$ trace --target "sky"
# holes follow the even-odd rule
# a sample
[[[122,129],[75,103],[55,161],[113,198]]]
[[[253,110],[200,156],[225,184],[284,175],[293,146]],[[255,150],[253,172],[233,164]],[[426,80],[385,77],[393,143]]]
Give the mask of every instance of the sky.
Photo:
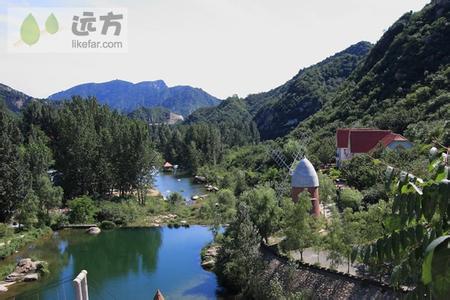
[[[282,84],[291,78],[301,69],[316,63],[362,40],[375,43],[389,26],[406,12],[420,10],[430,0],[228,0],[150,0],[114,1],[110,0],[26,1],[17,0],[11,1],[0,0],[0,82],[34,97],[42,98],[79,84],[89,82],[101,82],[118,79],[136,82],[163,79],[169,86],[186,85],[198,87],[219,98],[223,99],[234,94],[241,96],[270,90]],[[7,32],[7,7],[61,7],[122,7],[127,9],[128,29],[128,51],[124,53],[9,53],[6,46]]]

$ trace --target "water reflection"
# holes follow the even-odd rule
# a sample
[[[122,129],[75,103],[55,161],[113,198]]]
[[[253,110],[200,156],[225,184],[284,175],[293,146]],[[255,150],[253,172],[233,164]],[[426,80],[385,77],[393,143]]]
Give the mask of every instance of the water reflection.
[[[49,261],[51,274],[37,283],[16,286],[9,295],[19,294],[16,299],[74,299],[72,280],[78,272],[84,269],[88,270],[88,276],[90,299],[150,299],[157,288],[162,290],[167,299],[216,299],[217,282],[214,274],[202,270],[200,264],[200,249],[213,238],[207,227],[194,226],[187,229],[182,228],[178,229],[160,228],[120,229],[102,232],[99,236],[91,236],[81,231],[69,230],[63,231],[52,239],[38,244],[33,248],[24,252],[22,256],[29,256],[40,257]]]
[[[158,251],[161,245],[161,231],[143,228],[126,230],[128,229],[106,231],[97,236],[86,235],[77,235],[71,238],[65,253],[74,258],[73,269],[78,272],[84,269],[89,270],[89,277],[95,280],[98,285],[102,286],[104,281],[117,277],[125,277],[131,272],[136,274],[145,272],[150,273],[156,271],[157,263]]]

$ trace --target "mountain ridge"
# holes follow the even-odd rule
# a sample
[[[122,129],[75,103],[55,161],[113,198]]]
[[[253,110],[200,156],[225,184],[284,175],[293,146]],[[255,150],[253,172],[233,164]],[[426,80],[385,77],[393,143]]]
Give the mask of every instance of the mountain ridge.
[[[163,80],[145,81],[134,83],[123,80],[116,79],[110,81],[97,83],[93,82],[80,84],[59,92],[52,94],[47,98],[53,101],[59,101],[71,99],[74,96],[80,96],[86,98],[91,96],[96,98],[101,104],[105,104],[112,108],[125,113],[129,113],[141,107],[164,107],[175,113],[185,116],[189,114],[198,108],[218,105],[220,100],[201,89],[192,87],[187,85],[181,85],[168,87]]]
[[[28,95],[9,86],[0,83],[0,107],[5,107],[2,108],[10,111],[16,113],[18,112],[35,98]]]

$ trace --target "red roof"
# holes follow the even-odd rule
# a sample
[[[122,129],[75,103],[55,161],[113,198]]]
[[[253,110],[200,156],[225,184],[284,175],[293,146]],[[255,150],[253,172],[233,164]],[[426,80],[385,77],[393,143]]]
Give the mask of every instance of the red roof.
[[[350,130],[351,129],[337,129],[336,136],[337,148],[348,148],[348,143],[349,139],[348,138]]]
[[[395,141],[408,141],[406,138],[399,134],[391,133],[383,138],[380,142],[384,147],[386,147],[390,144]]]
[[[394,141],[407,141],[407,139],[402,136],[398,134],[393,133],[389,130],[383,130],[367,128],[342,128],[337,130],[336,135],[337,148],[350,148],[351,153],[365,153],[369,152],[374,148],[380,143],[385,147]]]
[[[163,166],[165,168],[169,168],[174,166],[168,162],[165,162]]]
[[[373,149],[383,138],[392,133],[391,131],[385,130],[370,130],[350,130],[350,149],[351,153],[366,153]]]

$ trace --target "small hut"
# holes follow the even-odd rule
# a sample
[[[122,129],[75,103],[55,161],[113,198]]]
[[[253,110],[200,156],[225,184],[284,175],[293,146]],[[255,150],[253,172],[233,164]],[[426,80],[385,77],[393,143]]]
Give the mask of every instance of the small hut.
[[[174,166],[170,163],[166,161],[163,166],[163,170],[167,172],[173,171]]]

